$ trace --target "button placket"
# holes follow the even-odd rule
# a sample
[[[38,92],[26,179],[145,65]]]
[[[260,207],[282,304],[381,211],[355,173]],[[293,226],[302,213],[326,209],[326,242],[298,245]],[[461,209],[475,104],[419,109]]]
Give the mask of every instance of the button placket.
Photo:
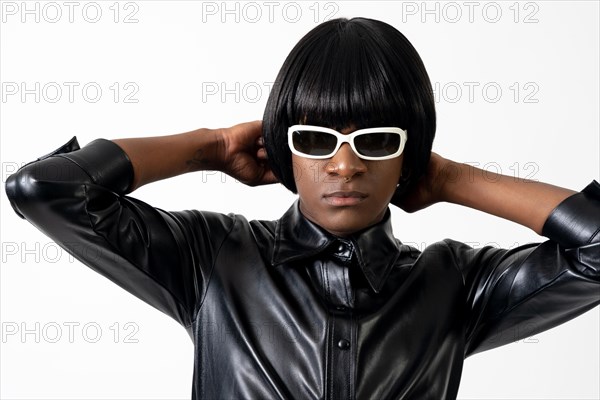
[[[329,391],[327,398],[334,399],[346,399],[353,398],[355,392],[354,381],[355,365],[352,333],[356,329],[355,324],[356,322],[353,317],[354,295],[350,280],[349,271],[354,250],[352,244],[341,242],[336,249],[335,258],[327,262],[326,272],[329,278],[330,298],[332,302],[330,310],[331,326],[331,345],[328,350],[331,368],[329,372],[330,385],[328,385]]]
[[[349,399],[354,397],[355,393],[354,377],[356,368],[354,355],[355,351],[354,346],[355,340],[352,335],[356,330],[356,322],[353,317],[354,297],[354,292],[351,286],[350,269],[355,249],[351,241],[341,240],[330,248],[329,258],[319,262],[321,274],[320,280],[329,311],[327,360],[329,360],[326,372],[326,399]]]
[[[332,316],[332,345],[329,351],[331,363],[330,375],[331,383],[329,386],[330,392],[327,397],[331,399],[347,399],[354,398],[355,390],[353,378],[356,366],[354,362],[352,339],[353,325],[355,322],[351,313],[346,315],[342,315]]]

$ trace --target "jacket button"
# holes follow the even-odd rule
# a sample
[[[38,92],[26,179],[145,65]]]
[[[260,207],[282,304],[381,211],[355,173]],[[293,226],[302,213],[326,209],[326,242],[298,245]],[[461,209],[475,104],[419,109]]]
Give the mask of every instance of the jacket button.
[[[350,348],[350,343],[349,341],[345,339],[340,339],[337,344],[338,348],[342,350],[346,350]]]

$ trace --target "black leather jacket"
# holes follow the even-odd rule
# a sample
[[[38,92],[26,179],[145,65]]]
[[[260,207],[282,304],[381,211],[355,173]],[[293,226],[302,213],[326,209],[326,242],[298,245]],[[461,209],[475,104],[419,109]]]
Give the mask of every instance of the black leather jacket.
[[[596,181],[560,204],[549,216],[542,233],[552,240],[507,250],[489,247],[475,249],[449,238],[419,251],[394,239],[388,212],[383,221],[348,239],[335,238],[303,217],[295,204],[278,221],[248,221],[241,215],[194,211],[166,212],[125,195],[134,174],[126,154],[114,143],[100,138],[80,150],[75,138],[56,151],[25,166],[7,179],[6,190],[14,210],[84,263],[185,326],[195,344],[194,399],[456,399],[464,359],[470,355],[524,338],[558,325],[600,304],[600,185]]]

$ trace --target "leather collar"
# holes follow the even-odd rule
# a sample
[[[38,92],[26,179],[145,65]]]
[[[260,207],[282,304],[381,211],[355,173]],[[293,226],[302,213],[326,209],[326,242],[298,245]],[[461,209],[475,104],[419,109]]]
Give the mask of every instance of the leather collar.
[[[312,257],[324,252],[335,242],[350,241],[355,248],[358,264],[374,292],[379,293],[386,279],[400,254],[401,243],[394,237],[391,224],[391,214],[388,208],[382,221],[374,225],[352,235],[348,238],[340,238],[333,235],[304,217],[299,208],[299,200],[297,200],[277,222],[275,233],[275,240],[271,263],[277,265]]]

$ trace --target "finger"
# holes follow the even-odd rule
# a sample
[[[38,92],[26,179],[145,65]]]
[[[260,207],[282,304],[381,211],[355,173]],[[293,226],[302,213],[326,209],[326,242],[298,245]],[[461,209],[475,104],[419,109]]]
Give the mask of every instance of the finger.
[[[267,149],[261,148],[257,150],[257,158],[261,160],[266,160],[268,157],[266,150]]]

